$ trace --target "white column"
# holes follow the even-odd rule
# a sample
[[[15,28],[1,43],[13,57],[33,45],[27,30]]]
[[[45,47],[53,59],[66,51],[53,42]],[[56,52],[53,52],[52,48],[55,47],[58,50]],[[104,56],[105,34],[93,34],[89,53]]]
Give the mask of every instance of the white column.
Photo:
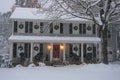
[[[10,55],[9,53],[10,57],[10,61],[12,61],[13,55],[13,43],[11,42],[9,43],[9,47]]]
[[[52,61],[53,55],[53,43],[51,43],[50,46],[51,46],[50,53],[50,63]]]
[[[34,62],[33,61],[33,43],[31,41],[31,48],[30,59],[30,63]]]
[[[81,43],[81,62],[84,63],[84,58],[83,47],[83,43]]]
[[[101,49],[101,43],[99,43],[99,62],[103,61],[102,60],[102,56]]]
[[[64,42],[63,47],[64,45],[63,54],[63,62],[65,62],[66,61],[65,56],[65,52],[66,46]]]

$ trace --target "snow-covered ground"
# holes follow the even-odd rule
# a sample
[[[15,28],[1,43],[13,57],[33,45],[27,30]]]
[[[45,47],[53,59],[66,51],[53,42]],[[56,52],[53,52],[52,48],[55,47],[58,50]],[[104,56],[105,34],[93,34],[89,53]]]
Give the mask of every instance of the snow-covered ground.
[[[18,66],[14,68],[0,68],[0,80],[120,80],[120,63],[114,63],[113,65],[113,63],[108,65],[100,64],[88,64],[76,65],[72,65],[61,67],[44,66],[35,67],[31,67],[34,65],[32,65],[28,67],[22,67]]]

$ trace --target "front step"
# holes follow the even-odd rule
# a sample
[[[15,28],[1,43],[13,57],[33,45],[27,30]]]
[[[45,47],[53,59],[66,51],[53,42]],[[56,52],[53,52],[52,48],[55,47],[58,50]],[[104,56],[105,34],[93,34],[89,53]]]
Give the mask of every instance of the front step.
[[[56,60],[51,62],[53,63],[51,64],[56,65],[63,65],[63,62],[59,60]]]

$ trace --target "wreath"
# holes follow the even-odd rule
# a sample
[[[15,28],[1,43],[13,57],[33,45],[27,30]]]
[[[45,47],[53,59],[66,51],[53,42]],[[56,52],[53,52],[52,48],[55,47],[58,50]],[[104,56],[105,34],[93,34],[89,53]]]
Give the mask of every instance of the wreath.
[[[34,29],[38,29],[40,27],[38,25],[34,25]]]
[[[78,26],[74,26],[74,30],[78,30]]]
[[[34,48],[35,51],[38,51],[39,48],[36,46]]]
[[[88,26],[87,29],[89,32],[91,30],[91,26]]]
[[[57,26],[56,24],[54,27],[55,30],[58,30],[59,28],[58,24]]]
[[[87,50],[90,51],[93,49],[90,47],[88,47]]]
[[[20,46],[18,48],[20,51],[24,49],[22,48],[24,47]]]
[[[22,24],[20,24],[19,27],[21,29],[23,29],[24,25]]]
[[[78,47],[74,47],[74,51],[78,51]]]

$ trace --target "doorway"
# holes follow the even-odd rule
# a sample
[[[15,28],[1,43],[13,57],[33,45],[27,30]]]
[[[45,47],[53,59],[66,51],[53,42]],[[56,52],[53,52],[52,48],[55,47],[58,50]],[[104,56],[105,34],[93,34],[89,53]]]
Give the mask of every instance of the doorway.
[[[53,58],[59,58],[60,56],[60,45],[58,44],[54,44],[53,47]]]

